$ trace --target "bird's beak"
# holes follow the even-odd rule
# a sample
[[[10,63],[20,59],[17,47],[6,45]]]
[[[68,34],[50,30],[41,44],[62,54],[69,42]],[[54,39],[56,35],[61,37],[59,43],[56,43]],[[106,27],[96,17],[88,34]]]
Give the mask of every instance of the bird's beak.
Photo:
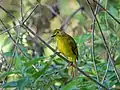
[[[55,37],[57,35],[53,35],[50,37]]]

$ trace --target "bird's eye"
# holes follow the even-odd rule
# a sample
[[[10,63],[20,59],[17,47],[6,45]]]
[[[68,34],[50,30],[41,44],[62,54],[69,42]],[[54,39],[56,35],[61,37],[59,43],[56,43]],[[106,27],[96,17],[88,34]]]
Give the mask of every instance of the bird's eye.
[[[59,33],[58,31],[57,33]]]

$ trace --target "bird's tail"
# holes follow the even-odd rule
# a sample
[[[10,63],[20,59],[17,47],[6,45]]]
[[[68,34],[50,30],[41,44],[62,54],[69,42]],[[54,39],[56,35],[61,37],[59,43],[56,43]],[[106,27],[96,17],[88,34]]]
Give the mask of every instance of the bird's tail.
[[[71,65],[69,65],[68,68],[68,73],[71,77],[72,75],[72,78],[77,76],[78,74],[77,69],[75,68]],[[73,65],[77,66],[76,59],[73,63]]]

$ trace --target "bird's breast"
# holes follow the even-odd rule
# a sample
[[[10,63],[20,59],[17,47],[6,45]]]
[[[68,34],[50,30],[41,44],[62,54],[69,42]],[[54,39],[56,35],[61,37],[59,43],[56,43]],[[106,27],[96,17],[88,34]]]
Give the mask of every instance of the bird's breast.
[[[69,44],[67,39],[63,37],[59,38],[56,38],[58,49],[64,56],[69,57],[73,56],[74,55],[72,49],[71,50],[71,45]]]

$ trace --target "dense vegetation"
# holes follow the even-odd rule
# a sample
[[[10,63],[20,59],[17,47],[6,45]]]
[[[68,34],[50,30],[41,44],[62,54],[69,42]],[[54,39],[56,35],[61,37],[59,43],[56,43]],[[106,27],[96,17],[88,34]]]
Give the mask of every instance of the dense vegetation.
[[[100,10],[95,10],[96,2],[89,0],[1,0],[0,3],[0,90],[4,89],[7,90],[68,90],[102,90],[107,89],[116,90],[120,90],[120,30],[120,0],[101,0],[101,3],[96,7]],[[75,40],[77,44],[79,54],[77,63],[77,67],[79,74],[76,78],[71,78],[68,74],[68,70],[67,68],[68,62],[66,62],[67,59],[60,54],[56,53],[57,49],[55,40],[51,36],[55,28],[60,28],[64,30],[68,34],[72,36]],[[97,15],[91,12],[97,11]]]

